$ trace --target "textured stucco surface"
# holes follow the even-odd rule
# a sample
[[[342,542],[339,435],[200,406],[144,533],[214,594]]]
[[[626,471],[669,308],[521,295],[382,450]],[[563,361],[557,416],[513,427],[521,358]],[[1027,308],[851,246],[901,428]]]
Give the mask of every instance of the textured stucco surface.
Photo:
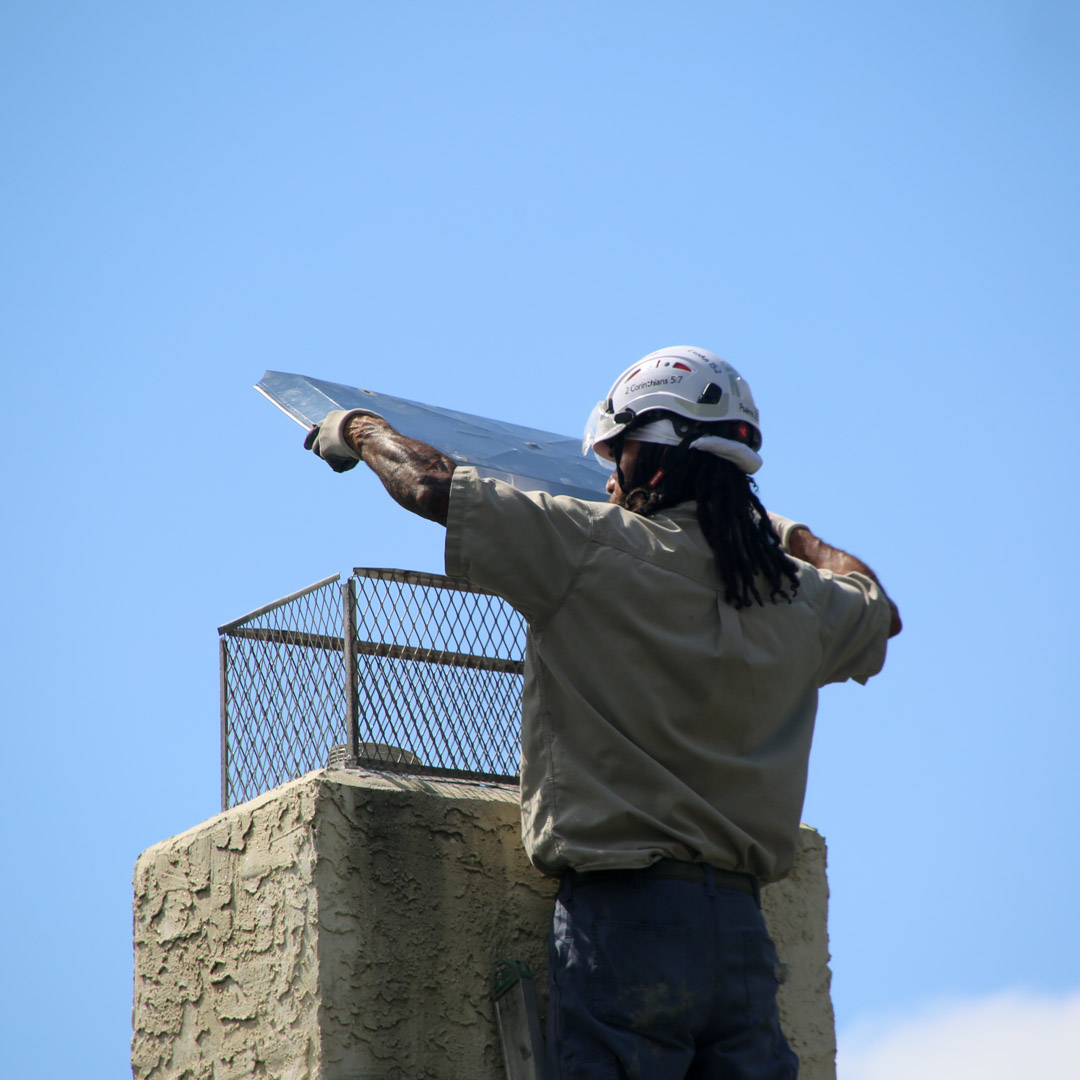
[[[800,1060],[800,1080],[835,1080],[835,1026],[831,998],[827,922],[828,895],[825,840],[813,829],[804,825],[800,831],[800,844],[793,870],[787,878],[762,889],[762,908],[782,964],[787,967],[786,980],[778,992],[783,1029]]]
[[[495,961],[512,955],[533,967],[542,1011],[546,1008],[546,936],[556,883],[536,873],[521,850],[516,788],[431,780],[358,770],[327,770],[310,774],[148,850],[137,862],[134,885],[135,970],[133,1072],[137,1080],[229,1080],[250,1076],[289,1080],[499,1080],[504,1074],[488,990]],[[795,871],[789,879],[764,891],[768,924],[790,974],[780,993],[785,1029],[803,1061],[802,1080],[833,1080],[834,1034],[828,987],[824,842],[805,828]]]
[[[146,851],[136,864],[134,918],[135,988],[132,1063],[134,1077],[231,1080],[258,1075],[258,1062],[267,1076],[291,1080],[315,1079],[318,1056],[318,904],[314,876],[316,853],[313,830],[319,786],[301,781],[269,794]]]

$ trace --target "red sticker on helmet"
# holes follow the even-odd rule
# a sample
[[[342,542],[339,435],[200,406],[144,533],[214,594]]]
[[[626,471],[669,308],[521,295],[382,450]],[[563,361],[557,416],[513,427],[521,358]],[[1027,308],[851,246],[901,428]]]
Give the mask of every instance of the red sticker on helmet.
[[[679,362],[675,362],[672,366],[677,369],[692,373],[693,369],[687,365],[683,363]]]

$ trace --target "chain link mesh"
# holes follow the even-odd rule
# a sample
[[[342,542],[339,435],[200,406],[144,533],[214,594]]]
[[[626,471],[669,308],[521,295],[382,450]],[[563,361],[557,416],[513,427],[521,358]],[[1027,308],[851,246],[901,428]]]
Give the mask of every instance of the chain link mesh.
[[[443,775],[513,779],[519,760],[518,737],[525,628],[521,615],[499,598],[443,576],[400,570],[358,569],[344,587],[334,577],[219,629],[222,645],[222,804],[225,809],[328,763],[345,764],[352,759],[352,738],[355,730],[355,760],[362,764]],[[354,592],[355,720],[350,724],[346,623],[350,592]]]

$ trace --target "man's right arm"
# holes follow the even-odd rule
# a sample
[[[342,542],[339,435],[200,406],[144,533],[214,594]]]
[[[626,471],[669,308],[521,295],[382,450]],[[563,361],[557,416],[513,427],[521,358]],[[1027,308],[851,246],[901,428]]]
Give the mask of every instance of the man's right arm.
[[[831,546],[818,538],[806,526],[798,525],[786,536],[786,546],[793,556],[819,569],[827,570],[837,574],[860,573],[868,577],[881,587],[881,583],[869,566],[853,555]],[[890,638],[900,633],[903,627],[897,605],[885,594],[891,609]]]

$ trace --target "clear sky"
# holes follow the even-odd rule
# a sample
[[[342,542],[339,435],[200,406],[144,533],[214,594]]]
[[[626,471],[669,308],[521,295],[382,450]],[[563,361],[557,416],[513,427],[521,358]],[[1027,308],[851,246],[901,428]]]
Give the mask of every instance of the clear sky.
[[[371,475],[336,476],[301,449],[302,432],[250,389],[266,368],[292,371],[572,434],[621,369],[658,346],[689,342],[718,351],[747,377],[763,414],[762,500],[875,566],[906,621],[879,679],[823,692],[805,816],[829,840],[834,991],[844,1080],[1020,1076],[1027,1046],[1062,1055],[1080,1020],[1076,919],[1077,719],[1071,542],[1076,538],[1080,17],[1075,5],[1050,0],[778,3],[688,2],[136,3],[11,0],[0,6],[0,299],[0,360],[10,408],[3,480],[4,889],[4,1068],[11,1076],[114,1078],[127,1068],[131,989],[131,870],[140,851],[218,811],[217,625],[280,595],[355,564],[441,570],[441,529],[399,511]],[[975,1023],[993,1050],[986,1066],[954,1064]]]

